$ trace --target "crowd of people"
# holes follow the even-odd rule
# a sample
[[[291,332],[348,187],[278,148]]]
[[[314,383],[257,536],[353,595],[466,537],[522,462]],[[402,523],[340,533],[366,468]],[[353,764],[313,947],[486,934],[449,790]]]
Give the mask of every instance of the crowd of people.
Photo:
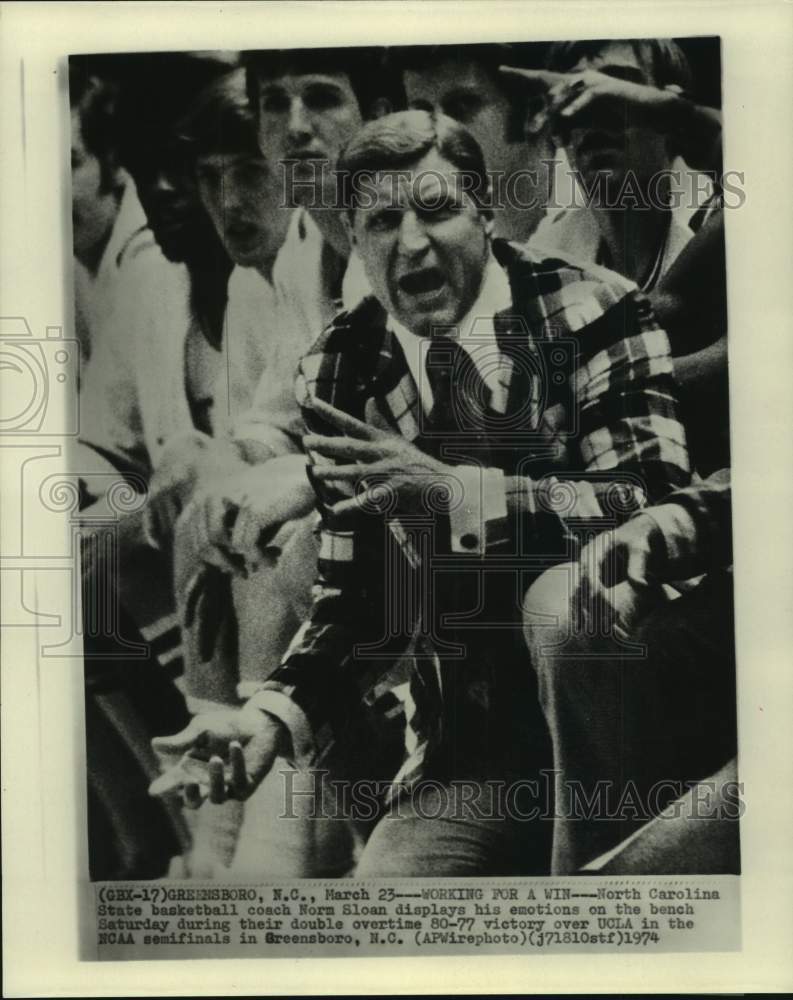
[[[93,878],[218,878],[536,875],[592,871],[735,871],[738,861],[727,783],[735,782],[736,739],[721,135],[718,100],[700,93],[682,42],[655,40],[167,53],[74,58],[70,61],[75,314],[81,348],[79,474],[83,547],[90,870]],[[120,480],[140,502],[117,507]],[[99,595],[114,612],[103,622]]]

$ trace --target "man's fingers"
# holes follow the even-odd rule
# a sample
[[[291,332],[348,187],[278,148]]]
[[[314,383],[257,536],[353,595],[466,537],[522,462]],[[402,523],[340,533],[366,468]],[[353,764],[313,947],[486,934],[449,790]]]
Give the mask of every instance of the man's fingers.
[[[340,501],[330,507],[330,511],[335,517],[339,517],[366,509],[371,505],[377,507],[378,499],[381,499],[379,494],[370,490],[366,490],[358,494],[353,498]]]
[[[208,546],[201,554],[201,558],[203,562],[218,569],[222,572],[232,574],[241,573],[243,568],[241,561],[235,561],[230,551],[225,546],[218,544]]]
[[[637,545],[632,545],[628,554],[626,575],[628,580],[634,585],[642,588],[646,588],[650,585],[648,579],[648,566],[649,550],[643,546]]]
[[[540,69],[526,69],[501,65],[498,70],[505,75],[518,79],[530,84],[538,85],[547,89],[567,79],[569,75],[553,71]]]
[[[225,773],[224,763],[222,758],[213,755],[208,764],[209,790],[209,800],[214,804],[221,804],[227,800]]]
[[[169,768],[149,785],[148,794],[154,797],[158,797],[174,793],[182,790],[184,783],[184,771],[177,765]]]
[[[593,93],[591,90],[586,90],[580,94],[573,100],[559,109],[559,114],[564,117],[572,117],[580,112],[592,101]]]
[[[258,562],[261,556],[259,545],[260,537],[270,537],[279,527],[278,521],[269,521],[261,515],[255,515],[247,509],[242,509],[234,525],[231,538],[231,550],[239,554],[248,562],[254,564]]]
[[[230,778],[231,789],[234,796],[239,799],[244,799],[247,795],[249,785],[244,753],[240,743],[236,741],[232,741],[229,746]]]
[[[369,461],[375,460],[383,457],[383,442],[363,441],[357,438],[343,437],[330,437],[310,434],[303,437],[303,443],[306,450],[317,452],[325,457]]]
[[[374,440],[381,435],[376,429],[323,401],[315,397],[309,397],[305,405],[339,429],[356,438],[363,440]]]
[[[361,465],[343,465],[339,466],[321,466],[316,468],[314,474],[316,479],[322,481],[332,481],[336,480],[347,481],[356,481],[364,477],[372,471],[369,467]]]
[[[183,754],[195,746],[206,733],[206,728],[199,717],[194,717],[186,728],[180,732],[169,736],[154,737],[151,742],[152,749],[157,754],[163,756]]]

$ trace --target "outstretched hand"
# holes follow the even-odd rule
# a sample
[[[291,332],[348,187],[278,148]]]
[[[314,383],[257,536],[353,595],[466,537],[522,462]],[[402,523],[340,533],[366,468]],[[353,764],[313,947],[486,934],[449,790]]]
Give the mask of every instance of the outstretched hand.
[[[181,733],[152,739],[152,748],[162,763],[163,773],[150,784],[149,793],[154,796],[181,793],[188,807],[197,808],[207,799],[216,804],[231,799],[247,800],[270,770],[276,757],[284,753],[288,742],[285,728],[279,721],[254,707],[245,706],[240,709],[231,708],[196,716]]]

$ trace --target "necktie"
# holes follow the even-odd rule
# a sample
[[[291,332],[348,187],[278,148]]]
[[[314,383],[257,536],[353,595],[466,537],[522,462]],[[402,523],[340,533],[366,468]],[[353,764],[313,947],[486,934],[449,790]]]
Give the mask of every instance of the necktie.
[[[492,394],[479,373],[476,365],[468,352],[455,341],[447,337],[437,337],[430,342],[425,359],[425,370],[433,397],[433,406],[430,416],[430,422],[435,432],[443,432],[468,439],[480,437]]]

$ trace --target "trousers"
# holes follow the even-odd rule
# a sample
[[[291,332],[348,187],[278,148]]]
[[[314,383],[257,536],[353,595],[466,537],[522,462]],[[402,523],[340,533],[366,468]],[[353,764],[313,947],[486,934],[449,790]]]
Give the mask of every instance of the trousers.
[[[524,627],[532,663],[537,673],[540,702],[550,730],[554,759],[555,807],[551,867],[554,874],[570,874],[624,840],[687,791],[691,785],[719,770],[735,756],[737,743],[732,578],[728,571],[711,572],[695,588],[673,599],[660,600],[636,622],[637,592],[627,583],[617,585],[609,594],[619,619],[630,627],[596,635],[585,634],[574,622],[570,600],[577,567],[567,564],[546,571],[530,588],[524,601]]]

